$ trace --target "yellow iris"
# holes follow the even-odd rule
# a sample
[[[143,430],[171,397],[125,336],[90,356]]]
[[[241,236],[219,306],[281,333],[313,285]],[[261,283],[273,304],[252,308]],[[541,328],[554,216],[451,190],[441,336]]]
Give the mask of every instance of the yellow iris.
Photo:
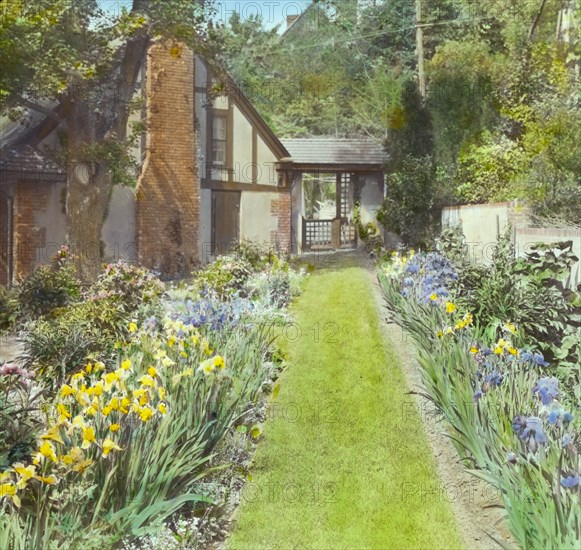
[[[432,301],[436,301],[437,299],[437,295],[434,293],[432,293],[429,297],[430,300]]]
[[[164,415],[166,414],[167,410],[165,403],[161,403],[158,405],[158,409],[161,414]]]
[[[165,401],[166,397],[166,389],[163,387],[159,387],[158,389],[158,393],[160,400]]]
[[[130,333],[132,333],[136,332],[137,328],[137,324],[134,322],[130,322],[129,325],[128,329]]]
[[[125,359],[121,364],[121,369],[125,371],[129,370],[131,368],[132,364],[131,360],[129,359]]]
[[[155,382],[154,380],[151,376],[147,375],[143,375],[139,380],[140,384],[144,387],[155,387]]]
[[[111,424],[109,427],[109,430],[112,432],[116,432],[120,430],[120,424],[116,423],[115,424]]]
[[[13,484],[9,483],[0,484],[0,498],[3,497],[10,499],[16,507],[20,507],[21,503],[19,498],[17,494],[16,488]]]
[[[214,357],[213,363],[215,367],[222,369],[226,368],[225,367],[225,363],[223,357],[218,355],[219,356]]]
[[[143,407],[139,412],[140,418],[143,422],[147,422],[153,415],[153,411],[151,408],[147,407]]]
[[[150,366],[147,371],[150,377],[151,376],[153,378],[157,375],[157,371],[154,366]]]
[[[456,311],[457,307],[456,305],[448,301],[445,305],[446,307],[446,312],[449,313]]]
[[[60,435],[60,428],[57,424],[51,428],[44,434],[41,437],[41,439],[46,440],[52,440],[57,442],[63,444],[63,441]]]
[[[103,441],[103,451],[102,455],[103,457],[107,457],[110,452],[114,450],[122,450],[121,447],[111,440],[112,439],[107,438]]]
[[[61,395],[63,398],[68,396],[71,395],[75,395],[76,391],[75,389],[70,386],[66,384],[62,386],[61,391]]]
[[[473,347],[470,348],[470,352],[474,354],[478,353],[479,351],[479,349],[473,346]]]
[[[494,352],[496,355],[500,355],[503,354],[504,348],[502,346],[498,345],[494,347]]]
[[[53,446],[49,441],[44,441],[39,450],[39,453],[43,456],[47,458],[48,458],[54,462],[58,462],[54,447]]]
[[[90,427],[87,427],[83,428],[83,439],[82,448],[85,449],[90,447],[91,443],[97,442],[96,441],[96,440],[94,428]]]
[[[62,422],[66,420],[67,419],[71,418],[71,415],[64,404],[60,403],[58,403],[57,408],[57,412],[59,415],[59,421]]]

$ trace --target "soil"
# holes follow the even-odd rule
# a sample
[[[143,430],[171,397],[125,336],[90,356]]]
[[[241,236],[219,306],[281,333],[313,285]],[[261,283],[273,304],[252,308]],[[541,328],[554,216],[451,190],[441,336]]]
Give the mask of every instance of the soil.
[[[427,488],[431,491],[438,490],[444,500],[450,503],[466,548],[473,550],[499,549],[509,547],[518,548],[518,544],[513,539],[504,520],[505,515],[501,499],[495,490],[487,483],[468,473],[460,461],[458,453],[446,433],[446,427],[441,416],[427,399],[418,393],[425,392],[418,364],[415,358],[412,340],[399,326],[389,320],[388,313],[384,305],[384,298],[377,279],[374,262],[365,256],[364,261],[370,275],[380,317],[385,321],[382,325],[385,336],[400,359],[400,363],[410,391],[411,406],[420,411],[426,435],[436,460],[437,470],[440,478],[438,486]]]

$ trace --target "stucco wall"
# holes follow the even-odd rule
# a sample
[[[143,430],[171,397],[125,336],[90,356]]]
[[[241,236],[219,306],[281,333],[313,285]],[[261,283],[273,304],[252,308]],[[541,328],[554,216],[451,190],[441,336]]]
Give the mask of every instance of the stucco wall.
[[[271,241],[271,231],[277,231],[278,227],[278,220],[271,212],[271,203],[278,199],[278,193],[274,192],[241,192],[240,223],[240,236],[241,240],[250,240],[268,246]]]
[[[299,253],[302,248],[302,225],[303,209],[304,205],[303,201],[302,174],[298,173],[295,174],[291,189],[292,207],[292,225],[291,229],[292,235],[292,253]]]
[[[200,216],[199,238],[200,258],[202,263],[206,263],[210,261],[211,252],[211,190],[202,188],[200,194],[201,199]]]
[[[257,184],[273,185],[277,185],[277,173],[275,169],[275,164],[277,160],[275,156],[269,148],[264,142],[260,136],[257,137]]]
[[[377,223],[376,215],[382,203],[384,196],[383,173],[374,173],[372,174],[364,174],[359,176],[360,186],[360,198],[361,218],[363,225],[370,222]]]
[[[447,207],[442,210],[442,227],[449,226],[461,225],[471,256],[478,261],[489,262],[496,242],[497,236],[505,230],[507,224],[511,221],[513,225],[522,226],[526,225],[528,219],[527,210],[517,202],[496,203],[477,205],[467,205]]]
[[[252,127],[250,123],[237,107],[233,106],[233,152],[234,174],[234,180],[241,183],[252,183]]]
[[[136,234],[135,203],[135,193],[133,189],[128,187],[116,185],[113,189],[109,206],[108,214],[103,226],[101,235],[104,246],[104,261],[111,262],[121,259],[133,263],[137,262]]]
[[[66,217],[64,209],[65,189],[65,183],[54,183],[48,185],[47,189],[48,193],[48,197],[45,209],[36,211],[34,215],[34,222],[37,228],[45,233],[45,246],[41,249],[37,250],[37,263],[45,263],[49,262],[56,252],[58,248],[66,242]]]

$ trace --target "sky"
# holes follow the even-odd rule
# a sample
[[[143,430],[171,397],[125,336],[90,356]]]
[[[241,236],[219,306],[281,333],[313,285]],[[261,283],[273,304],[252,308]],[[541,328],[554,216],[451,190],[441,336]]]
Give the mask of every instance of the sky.
[[[296,15],[300,14],[311,4],[311,0],[215,0],[215,5],[217,9],[216,19],[226,23],[235,10],[241,15],[242,20],[254,15],[261,15],[266,28],[272,28],[281,22],[280,33],[286,28],[286,19],[287,15]],[[133,0],[98,0],[102,8],[107,12],[113,15],[119,12],[122,6],[130,8]]]

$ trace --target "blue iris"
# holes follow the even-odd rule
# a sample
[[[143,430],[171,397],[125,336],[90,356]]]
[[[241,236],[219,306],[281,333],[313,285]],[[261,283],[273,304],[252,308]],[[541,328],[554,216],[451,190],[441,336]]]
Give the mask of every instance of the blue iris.
[[[560,412],[558,411],[551,411],[547,419],[548,423],[552,425],[556,423],[560,415]]]
[[[576,474],[561,478],[561,485],[566,488],[573,488],[578,486],[580,481],[579,473],[578,475],[576,472]]]
[[[533,393],[538,393],[541,398],[543,405],[548,405],[555,399],[559,397],[559,392],[558,388],[559,382],[555,377],[544,377],[539,379],[537,383],[533,389]]]

